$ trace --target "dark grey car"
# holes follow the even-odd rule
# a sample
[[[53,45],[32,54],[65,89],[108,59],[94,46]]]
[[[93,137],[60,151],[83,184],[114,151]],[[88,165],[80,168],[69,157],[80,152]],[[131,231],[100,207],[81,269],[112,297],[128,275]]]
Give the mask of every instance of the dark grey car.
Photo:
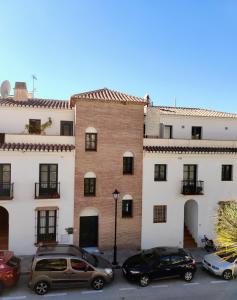
[[[95,289],[98,290],[103,288],[105,284],[110,282],[113,280],[114,276],[111,263],[99,256],[91,254],[73,245],[59,245],[55,246],[39,247],[32,261],[31,271],[29,283],[29,287],[34,290],[37,294],[42,295],[46,294],[50,288],[69,288],[90,285]]]

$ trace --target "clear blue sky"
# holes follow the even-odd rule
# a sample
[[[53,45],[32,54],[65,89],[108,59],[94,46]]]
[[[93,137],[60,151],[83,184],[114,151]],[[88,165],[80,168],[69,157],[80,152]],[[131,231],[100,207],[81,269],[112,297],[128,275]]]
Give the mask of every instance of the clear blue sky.
[[[91,0],[1,0],[0,5],[1,18],[0,27],[0,80],[9,79],[13,87],[14,81],[27,81],[29,91],[32,87],[31,74],[37,74],[37,97],[67,99],[74,93],[106,87],[140,96],[149,93],[155,104],[173,105],[176,96],[178,106],[190,106],[207,107],[227,111],[237,111],[237,0]]]

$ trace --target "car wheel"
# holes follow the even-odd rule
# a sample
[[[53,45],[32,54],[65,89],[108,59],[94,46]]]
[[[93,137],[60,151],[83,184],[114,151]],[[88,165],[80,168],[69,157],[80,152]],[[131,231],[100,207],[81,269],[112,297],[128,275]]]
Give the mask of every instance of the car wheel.
[[[101,277],[97,277],[93,279],[92,284],[92,288],[96,290],[100,290],[103,289],[105,282],[105,280]]]
[[[149,285],[150,281],[150,279],[148,275],[144,274],[145,275],[141,275],[139,282],[139,283],[141,287],[145,287]]]
[[[228,280],[232,279],[233,278],[232,273],[232,271],[230,270],[226,270],[224,271],[222,277],[223,275],[223,279]]]
[[[185,281],[191,281],[193,278],[193,272],[189,271],[187,271],[183,274],[185,275],[183,276]]]
[[[37,282],[34,288],[36,294],[41,295],[45,295],[49,290],[49,284],[47,282],[43,281],[38,281],[40,282]]]

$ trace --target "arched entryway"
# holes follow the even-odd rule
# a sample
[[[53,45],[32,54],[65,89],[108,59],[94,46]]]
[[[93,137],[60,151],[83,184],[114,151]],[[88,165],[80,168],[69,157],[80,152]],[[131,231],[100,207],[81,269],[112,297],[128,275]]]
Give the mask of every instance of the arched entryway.
[[[196,201],[194,200],[189,200],[185,203],[184,208],[184,239],[183,244],[184,248],[193,248],[197,247],[198,235],[198,205]]]
[[[0,206],[0,250],[8,250],[9,236],[9,216],[8,212],[5,208]]]
[[[98,247],[98,231],[99,217],[99,213],[97,209],[92,207],[88,207],[88,208],[83,209],[80,214],[80,222],[79,239],[79,243],[80,247]]]

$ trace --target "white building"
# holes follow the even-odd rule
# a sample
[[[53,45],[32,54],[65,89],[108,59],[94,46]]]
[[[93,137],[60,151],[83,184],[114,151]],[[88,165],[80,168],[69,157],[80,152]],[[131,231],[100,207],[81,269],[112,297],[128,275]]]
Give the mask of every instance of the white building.
[[[72,242],[72,236],[68,234],[65,228],[73,227],[74,187],[74,165],[75,155],[74,150],[75,146],[74,129],[74,111],[70,106],[68,101],[41,99],[28,99],[21,93],[25,88],[25,84],[18,84],[15,88],[15,98],[0,99],[0,249],[11,249],[17,254],[32,254],[35,250],[35,246],[41,242],[61,242],[68,243]]]
[[[211,238],[215,237],[214,227],[216,214],[219,202],[237,199],[237,163],[236,159],[237,149],[237,115],[201,109],[166,107],[148,107],[145,120],[144,156],[143,163],[143,197],[142,220],[142,248],[146,248],[163,245],[184,247],[201,246],[201,240],[204,234]]]

